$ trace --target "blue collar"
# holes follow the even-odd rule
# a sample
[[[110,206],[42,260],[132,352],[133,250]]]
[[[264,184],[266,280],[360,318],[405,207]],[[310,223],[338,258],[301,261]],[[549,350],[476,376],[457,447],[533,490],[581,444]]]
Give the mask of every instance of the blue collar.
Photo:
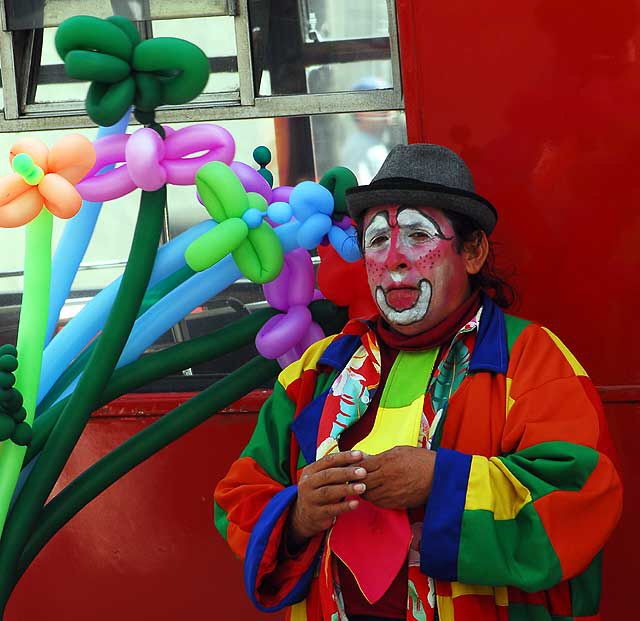
[[[483,293],[483,305],[478,330],[478,334],[469,365],[469,372],[487,371],[506,374],[509,360],[505,320],[503,312],[490,297]]]

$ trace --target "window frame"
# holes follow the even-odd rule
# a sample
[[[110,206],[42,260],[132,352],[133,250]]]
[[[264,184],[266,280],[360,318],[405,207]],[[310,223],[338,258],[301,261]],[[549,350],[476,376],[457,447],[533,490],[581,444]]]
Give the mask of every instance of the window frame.
[[[227,5],[234,18],[239,84],[239,91],[207,94],[185,105],[165,106],[157,110],[158,122],[194,122],[361,112],[404,109],[395,0],[386,0],[389,30],[390,57],[393,81],[392,89],[314,94],[259,96],[254,92],[253,69],[248,4],[249,0],[234,0]],[[41,104],[25,104],[28,85],[23,83],[29,74],[28,60],[16,65],[16,49],[19,44],[23,47],[22,56],[32,58],[33,36],[16,33],[31,33],[35,31],[8,31],[5,0],[0,0],[0,16],[2,27],[0,34],[0,68],[2,75],[4,105],[0,121],[0,132],[20,132],[53,129],[74,129],[91,127],[95,125],[83,111],[84,102],[60,102]]]

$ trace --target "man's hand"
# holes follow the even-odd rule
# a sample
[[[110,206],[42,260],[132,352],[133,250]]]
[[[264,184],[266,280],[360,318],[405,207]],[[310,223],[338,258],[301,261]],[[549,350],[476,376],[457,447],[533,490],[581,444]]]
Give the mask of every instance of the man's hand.
[[[361,465],[366,469],[366,491],[362,497],[380,507],[394,509],[404,509],[419,506],[425,504],[431,489],[436,452],[425,449],[407,446],[398,446],[377,455],[366,455]]]
[[[366,470],[360,466],[364,455],[359,451],[348,451],[329,455],[309,465],[303,469],[298,486],[298,496],[291,513],[288,540],[291,548],[299,547],[308,539],[330,527],[337,516],[354,509],[359,505],[356,499],[346,500],[347,496],[361,495],[365,490],[365,485],[359,481],[367,475]]]

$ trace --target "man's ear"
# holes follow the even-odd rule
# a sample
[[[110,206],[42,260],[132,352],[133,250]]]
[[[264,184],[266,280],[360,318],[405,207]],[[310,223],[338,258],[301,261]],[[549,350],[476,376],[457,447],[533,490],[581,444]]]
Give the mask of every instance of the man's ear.
[[[473,239],[463,243],[462,254],[465,264],[466,269],[468,274],[475,274],[479,272],[483,266],[488,256],[489,250],[489,244],[485,231],[479,230],[475,234]]]

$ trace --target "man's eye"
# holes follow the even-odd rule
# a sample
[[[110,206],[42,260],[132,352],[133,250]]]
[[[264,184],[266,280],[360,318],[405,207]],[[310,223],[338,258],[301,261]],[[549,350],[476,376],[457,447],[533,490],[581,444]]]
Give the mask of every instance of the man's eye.
[[[422,231],[416,231],[410,234],[410,238],[415,241],[426,241],[432,238],[432,235],[426,232]]]
[[[388,239],[388,236],[384,235],[380,235],[375,237],[369,242],[369,247],[378,247],[384,245]]]

